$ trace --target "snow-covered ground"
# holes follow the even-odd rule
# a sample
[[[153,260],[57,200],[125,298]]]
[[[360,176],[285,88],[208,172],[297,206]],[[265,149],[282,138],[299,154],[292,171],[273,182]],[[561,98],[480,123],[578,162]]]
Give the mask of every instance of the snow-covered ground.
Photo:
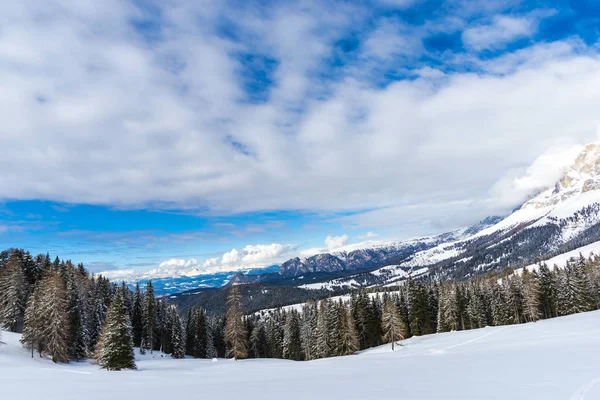
[[[587,400],[600,399],[600,312],[592,312],[534,323],[415,337],[405,341],[402,349],[392,353],[388,345],[365,351],[359,355],[306,362],[275,360],[218,361],[189,359],[181,360],[146,356],[138,362],[138,371],[108,372],[86,362],[63,365],[56,365],[47,360],[33,359],[18,345],[18,334],[3,333],[4,345],[0,345],[0,391],[3,399],[35,400],[72,399],[104,400],[135,399],[154,400],[196,398],[223,399],[372,399],[536,399]]]
[[[590,244],[565,253],[561,254],[549,259],[544,261],[548,266],[551,270],[555,265],[559,268],[565,268],[567,261],[573,258],[577,259],[581,253],[585,258],[589,257],[593,254],[600,255],[600,241]],[[538,263],[532,264],[525,267],[530,271],[536,270],[536,272],[539,268]],[[520,268],[514,271],[516,272],[514,273],[521,274],[524,268]]]

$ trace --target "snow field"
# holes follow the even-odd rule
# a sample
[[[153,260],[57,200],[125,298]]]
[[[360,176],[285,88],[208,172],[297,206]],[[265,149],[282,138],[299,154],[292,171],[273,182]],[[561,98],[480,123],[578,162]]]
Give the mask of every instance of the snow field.
[[[358,355],[305,362],[264,359],[238,361],[228,360],[213,361],[192,359],[177,360],[148,355],[137,357],[138,371],[107,372],[88,362],[55,365],[49,360],[33,358],[18,343],[19,335],[4,332],[2,338],[6,344],[0,346],[0,382],[3,398],[30,400],[74,399],[99,400],[141,399],[150,400],[187,398],[250,399],[452,399],[512,399],[516,400],[545,399],[586,400],[600,399],[600,312],[596,311],[527,324],[496,327],[415,337],[405,341],[399,351],[391,352],[388,345],[364,351]]]

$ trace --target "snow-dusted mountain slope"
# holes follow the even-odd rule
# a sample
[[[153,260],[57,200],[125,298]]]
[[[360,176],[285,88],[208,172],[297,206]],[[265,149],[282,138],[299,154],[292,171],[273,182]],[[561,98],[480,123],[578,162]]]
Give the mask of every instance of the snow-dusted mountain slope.
[[[302,362],[268,359],[257,359],[238,361],[220,359],[216,361],[195,359],[176,360],[166,357],[147,355],[137,359],[138,371],[107,372],[88,362],[55,365],[49,360],[31,359],[28,351],[18,345],[19,335],[2,332],[5,344],[0,344],[0,363],[1,391],[3,398],[26,400],[72,400],[84,398],[89,400],[178,399],[201,397],[211,399],[280,399],[292,400],[301,399],[467,399],[562,400],[566,399],[589,400],[600,398],[600,373],[598,369],[600,324],[600,312],[596,311],[526,324],[496,327],[415,337],[405,341],[399,351],[392,352],[389,345],[373,348],[357,355]]]
[[[430,249],[468,237],[500,221],[502,217],[490,217],[473,226],[438,235],[399,242],[381,243],[375,246],[370,246],[366,243],[362,245],[353,245],[331,253],[324,253],[302,258],[297,257],[284,262],[279,270],[279,274],[285,277],[297,277],[309,274],[323,272],[342,272],[372,268],[392,263],[398,263],[426,250]]]
[[[366,272],[324,283],[324,287],[351,287],[385,285],[404,280],[409,274],[416,275],[428,274],[437,276],[455,278],[501,269],[507,267],[517,267],[535,263],[540,258],[545,259],[600,240],[600,144],[591,144],[586,146],[562,177],[554,186],[542,191],[509,216],[468,235],[463,235],[453,240],[447,240],[407,256],[400,261],[369,272]]]

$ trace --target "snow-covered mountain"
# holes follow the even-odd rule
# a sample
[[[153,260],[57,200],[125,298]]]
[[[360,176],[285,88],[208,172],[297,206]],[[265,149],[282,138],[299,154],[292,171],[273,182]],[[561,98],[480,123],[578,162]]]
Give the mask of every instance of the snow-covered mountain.
[[[395,262],[401,262],[420,252],[470,236],[493,225],[503,219],[500,217],[489,217],[473,226],[434,236],[399,242],[380,243],[374,246],[359,246],[355,245],[330,253],[324,253],[302,258],[297,257],[284,262],[279,270],[279,274],[285,277],[296,277],[314,273],[325,272],[331,273],[367,269]]]
[[[534,263],[539,259],[546,259],[600,240],[600,144],[588,144],[555,185],[540,192],[505,219],[487,221],[492,223],[471,231],[464,231],[457,239],[442,241],[435,245],[408,255],[403,260],[377,269],[311,286],[314,287],[370,286],[392,284],[405,279],[410,273],[414,276],[426,274],[449,278],[462,277],[510,267],[517,267]]]

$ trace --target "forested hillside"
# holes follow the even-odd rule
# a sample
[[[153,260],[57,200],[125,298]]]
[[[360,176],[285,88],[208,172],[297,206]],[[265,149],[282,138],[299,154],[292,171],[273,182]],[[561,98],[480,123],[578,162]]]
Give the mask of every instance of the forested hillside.
[[[568,262],[565,268],[550,268],[543,263],[535,270],[515,274],[509,269],[501,275],[478,276],[465,281],[408,280],[404,285],[394,288],[353,291],[347,301],[311,300],[299,309],[263,311],[248,315],[244,310],[244,298],[252,298],[253,285],[234,285],[227,290],[227,310],[209,310],[199,307],[189,307],[183,316],[176,305],[155,296],[152,283],[148,282],[142,290],[137,286],[133,292],[125,284],[117,285],[100,276],[91,276],[83,266],[41,255],[33,257],[24,250],[12,250],[1,253],[0,272],[0,325],[11,332],[23,332],[21,343],[35,354],[51,357],[54,362],[66,362],[92,356],[101,343],[109,309],[117,302],[124,311],[126,331],[122,336],[131,336],[132,345],[140,348],[142,352],[160,350],[178,359],[188,355],[200,358],[233,356],[237,358],[264,357],[303,360],[345,355],[384,343],[396,343],[405,338],[437,332],[466,330],[483,327],[522,323],[598,309],[600,305],[600,256],[591,256],[588,260],[581,256]],[[223,289],[218,296],[225,296]]]

